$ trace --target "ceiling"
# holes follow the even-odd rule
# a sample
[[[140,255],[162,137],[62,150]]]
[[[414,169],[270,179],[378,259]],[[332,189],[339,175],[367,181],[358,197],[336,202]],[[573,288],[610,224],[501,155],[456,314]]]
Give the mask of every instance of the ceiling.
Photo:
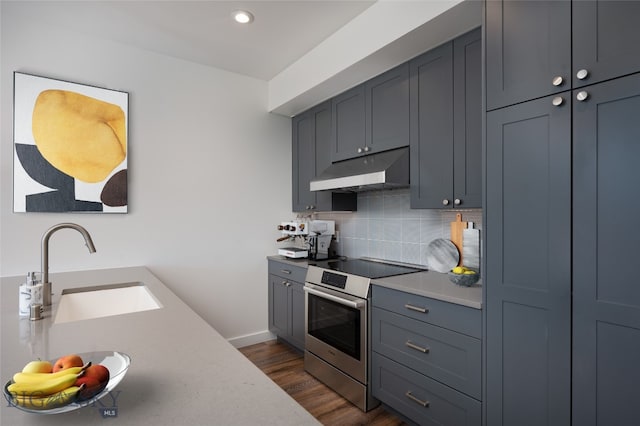
[[[29,6],[38,9],[37,17],[43,24],[59,26],[87,35],[132,45],[139,48],[268,81],[297,60],[355,17],[372,5],[376,1],[356,0],[216,1],[207,0],[189,1],[184,0],[136,1],[50,1],[28,2]],[[253,24],[241,25],[233,21],[231,14],[236,9],[250,10],[255,17]]]

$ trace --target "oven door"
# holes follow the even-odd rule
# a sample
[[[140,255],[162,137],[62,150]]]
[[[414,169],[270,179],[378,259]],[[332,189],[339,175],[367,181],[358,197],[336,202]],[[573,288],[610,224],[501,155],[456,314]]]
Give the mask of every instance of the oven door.
[[[305,283],[305,349],[363,384],[367,384],[367,300],[329,289],[309,283]]]

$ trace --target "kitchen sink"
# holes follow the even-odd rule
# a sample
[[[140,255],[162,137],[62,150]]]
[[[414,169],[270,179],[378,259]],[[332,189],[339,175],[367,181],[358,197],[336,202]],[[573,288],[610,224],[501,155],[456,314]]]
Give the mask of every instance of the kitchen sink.
[[[63,289],[55,318],[55,324],[62,323],[139,312],[162,308],[162,306],[143,282],[132,282],[88,287],[69,289]]]

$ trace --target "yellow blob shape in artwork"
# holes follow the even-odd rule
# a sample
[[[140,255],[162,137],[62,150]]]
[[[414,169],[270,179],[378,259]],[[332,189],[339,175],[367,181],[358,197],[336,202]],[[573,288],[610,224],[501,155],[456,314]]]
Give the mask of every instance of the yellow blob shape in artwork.
[[[32,131],[37,146],[43,157],[59,170],[81,181],[95,183],[104,180],[126,157],[127,147],[125,117],[124,112],[119,106],[74,92],[61,90],[47,90],[40,93],[35,103],[32,119]]]

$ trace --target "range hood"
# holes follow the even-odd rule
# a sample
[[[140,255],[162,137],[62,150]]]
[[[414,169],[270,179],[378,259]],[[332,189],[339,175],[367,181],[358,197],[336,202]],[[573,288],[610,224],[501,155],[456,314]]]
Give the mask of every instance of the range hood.
[[[310,181],[310,191],[339,190],[358,192],[379,189],[409,187],[409,148],[400,148],[334,163],[319,176]]]

